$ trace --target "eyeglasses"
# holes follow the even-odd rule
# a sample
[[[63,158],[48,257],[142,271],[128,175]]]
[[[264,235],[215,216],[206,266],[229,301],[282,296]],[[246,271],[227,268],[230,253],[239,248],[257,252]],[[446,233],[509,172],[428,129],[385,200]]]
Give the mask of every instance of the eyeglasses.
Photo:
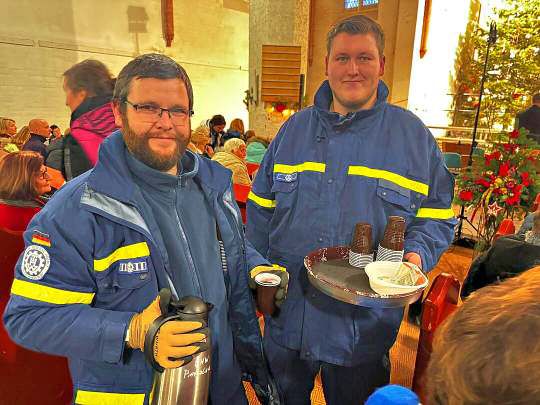
[[[46,168],[42,171],[41,170],[38,176],[38,179],[42,179],[46,180],[50,179],[50,174],[49,176],[48,172]]]
[[[172,123],[176,126],[183,126],[187,123],[188,119],[193,113],[193,111],[189,111],[183,108],[175,108],[167,109],[151,104],[134,104],[125,99],[125,103],[131,106],[140,117],[141,121],[149,123],[156,123],[162,116],[163,112],[167,112]]]

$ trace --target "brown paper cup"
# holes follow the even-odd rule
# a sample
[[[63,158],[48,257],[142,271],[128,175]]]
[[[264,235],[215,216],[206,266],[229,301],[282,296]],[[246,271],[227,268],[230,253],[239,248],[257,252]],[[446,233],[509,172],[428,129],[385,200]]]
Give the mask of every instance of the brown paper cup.
[[[275,295],[278,289],[281,282],[281,278],[278,275],[270,273],[260,273],[255,277],[255,281],[257,288],[257,306],[260,312],[264,313],[263,314],[271,316],[275,310]]]
[[[372,229],[370,223],[363,223],[361,222],[356,224],[353,236],[351,243],[350,250],[355,253],[363,255],[369,255],[372,251]]]
[[[388,218],[388,222],[386,226],[383,239],[379,245],[386,249],[396,251],[402,251],[404,248],[404,244],[405,222],[404,218],[397,216],[391,216]]]

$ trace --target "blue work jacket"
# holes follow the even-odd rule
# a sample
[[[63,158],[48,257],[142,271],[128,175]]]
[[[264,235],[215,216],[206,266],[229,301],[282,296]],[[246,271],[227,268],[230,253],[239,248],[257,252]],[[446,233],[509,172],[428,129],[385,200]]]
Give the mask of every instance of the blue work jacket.
[[[373,309],[358,307],[329,298],[309,284],[303,260],[308,253],[319,248],[349,244],[356,222],[369,222],[373,228],[373,249],[379,245],[389,216],[398,215],[406,219],[405,252],[416,252],[421,256],[424,271],[429,271],[452,240],[455,220],[451,205],[455,181],[445,166],[435,139],[419,119],[410,112],[386,102],[388,91],[386,85],[380,81],[375,107],[342,116],[329,110],[332,94],[328,82],[324,82],[316,94],[314,106],[298,112],[285,122],[264,157],[248,198],[247,211],[247,237],[256,249],[270,261],[287,268],[290,274],[289,292],[279,315],[267,319],[267,331],[276,342],[291,349],[299,350],[302,358],[349,366],[379,358],[390,349],[395,340],[404,309]]]
[[[162,287],[174,288],[166,251],[156,223],[126,165],[125,145],[120,132],[116,132],[102,143],[97,167],[67,183],[33,219],[24,235],[26,248],[15,269],[15,279],[4,318],[7,330],[15,342],[30,349],[68,357],[74,388],[74,401],[83,404],[148,404],[150,397],[153,372],[141,351],[128,349],[125,344],[126,330],[133,315],[145,309],[155,298]],[[232,195],[230,172],[213,162],[193,155],[198,161],[198,171],[193,180],[198,183],[214,214],[224,246],[227,266],[222,269],[188,268],[199,282],[203,300],[215,305],[209,323],[213,349],[211,395],[214,404],[226,404],[228,390],[239,389],[239,363],[246,379],[252,382],[266,403],[278,404],[275,386],[268,375],[254,303],[248,285],[248,269],[267,262],[251,247],[245,243],[240,214]],[[212,330],[212,316],[228,319],[230,327]],[[230,352],[220,352],[220,346],[230,348]],[[166,285],[159,285],[157,280],[167,280]]]

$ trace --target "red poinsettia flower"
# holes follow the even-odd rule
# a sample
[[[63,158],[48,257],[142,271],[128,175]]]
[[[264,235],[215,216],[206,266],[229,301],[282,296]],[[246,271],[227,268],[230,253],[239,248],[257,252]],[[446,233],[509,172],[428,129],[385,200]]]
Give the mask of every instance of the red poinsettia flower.
[[[503,146],[504,150],[510,153],[515,153],[515,152],[519,146],[520,145],[508,143],[503,144]]]
[[[516,205],[520,200],[520,194],[518,194],[514,193],[514,195],[507,198],[505,202],[506,202],[507,205]]]
[[[516,129],[513,130],[513,131],[509,133],[509,137],[512,139],[514,139],[518,138],[520,134],[518,130]]]
[[[522,185],[526,187],[528,187],[531,183],[530,179],[529,174],[528,172],[522,172],[520,175],[522,181]]]
[[[523,185],[521,184],[519,184],[515,186],[513,190],[514,194],[518,194],[520,195],[522,191]]]
[[[500,177],[505,177],[507,176],[510,169],[510,166],[508,161],[500,165],[498,174],[499,174]]]
[[[277,103],[275,106],[275,110],[279,113],[281,113],[286,109],[286,105],[282,103]]]
[[[459,194],[459,198],[463,201],[471,201],[473,198],[473,192],[469,190],[462,190]]]
[[[492,160],[499,160],[501,156],[501,152],[500,151],[496,151],[490,154],[485,154],[485,162],[486,166],[489,166]]]
[[[491,186],[491,182],[483,178],[482,178],[475,180],[475,184],[477,184],[481,185],[486,188],[489,188]]]

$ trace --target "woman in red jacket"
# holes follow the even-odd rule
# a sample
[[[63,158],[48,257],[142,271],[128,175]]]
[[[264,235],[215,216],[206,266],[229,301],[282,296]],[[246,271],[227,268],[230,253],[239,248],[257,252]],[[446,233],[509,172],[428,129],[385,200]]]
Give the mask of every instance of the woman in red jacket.
[[[12,231],[24,231],[32,218],[41,208],[45,203],[41,196],[51,191],[51,187],[46,166],[43,165],[43,159],[41,155],[35,152],[24,151],[7,154],[0,159],[0,227]]]

